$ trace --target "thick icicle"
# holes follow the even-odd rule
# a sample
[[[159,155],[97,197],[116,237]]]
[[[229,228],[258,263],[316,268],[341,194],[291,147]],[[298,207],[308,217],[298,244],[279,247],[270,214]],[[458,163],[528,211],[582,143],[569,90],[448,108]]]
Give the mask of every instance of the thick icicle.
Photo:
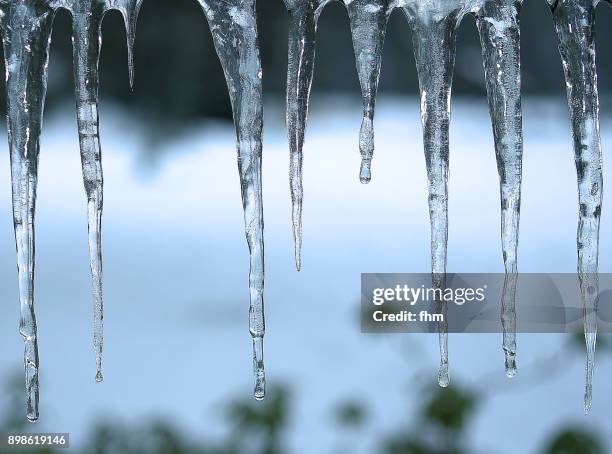
[[[597,328],[598,264],[600,219],[603,189],[602,160],[599,126],[599,102],[598,97],[594,38],[595,4],[593,0],[550,0],[565,75],[570,118],[572,127],[578,182],[579,206],[579,223],[577,237],[578,261],[578,270],[584,313],[584,328],[587,354],[586,363],[586,380],[584,402],[585,413],[589,412],[592,400],[592,382],[594,367]]]
[[[382,56],[388,19],[392,9],[392,0],[344,0],[349,15],[357,67],[363,99],[363,118],[361,127],[359,144],[362,161],[360,171],[360,181],[367,184],[371,179],[371,165],[374,149],[374,135],[373,124],[377,89],[380,73]]]
[[[262,96],[262,76],[258,44],[255,7],[255,0],[232,0],[220,2],[213,0],[199,0],[204,9],[212,32],[216,50],[220,59],[228,85],[237,133],[238,161],[247,240],[250,253],[250,310],[249,314],[250,330],[253,341],[253,358],[255,381],[254,397],[259,400],[265,397],[265,380],[263,354],[263,340],[265,329],[263,294],[264,286],[264,257],[262,187],[261,174],[263,113]]]
[[[290,153],[290,184],[292,204],[292,223],[295,247],[295,261],[297,270],[301,270],[302,216],[303,191],[302,180],[302,171],[304,134],[307,120],[309,98],[313,75],[315,54],[315,37],[318,18],[322,9],[330,0],[284,0],[289,14],[289,31],[286,120],[287,124]]]
[[[493,129],[498,169],[500,180],[501,206],[501,232],[503,256],[506,274],[502,299],[501,317],[503,332],[503,349],[505,353],[505,365],[507,377],[516,375],[516,323],[515,300],[517,280],[517,254],[518,248],[523,146],[522,131],[520,58],[520,40],[519,13],[521,1],[511,0],[486,0],[476,14],[482,49],[490,113]]]
[[[414,50],[420,88],[421,108],[424,147],[427,166],[431,231],[432,280],[434,288],[444,288],[446,281],[448,224],[448,182],[450,103],[452,79],[455,56],[456,28],[460,18],[460,8],[445,10],[450,6],[442,0],[429,3],[412,3],[403,9],[412,27]],[[443,314],[444,321],[439,323],[439,336],[441,360],[438,376],[438,385],[446,387],[450,381],[448,359],[448,339],[446,313],[447,308],[445,302],[437,301],[438,310]]]
[[[48,59],[54,11],[46,2],[13,1],[0,4],[6,72],[7,92],[7,117],[11,167],[13,215],[18,264],[19,292],[21,311],[20,330],[25,346],[24,356],[27,416],[29,421],[36,421],[39,416],[39,366],[36,322],[34,306],[34,274],[35,250],[34,223],[38,164],[44,104],[46,92]]]

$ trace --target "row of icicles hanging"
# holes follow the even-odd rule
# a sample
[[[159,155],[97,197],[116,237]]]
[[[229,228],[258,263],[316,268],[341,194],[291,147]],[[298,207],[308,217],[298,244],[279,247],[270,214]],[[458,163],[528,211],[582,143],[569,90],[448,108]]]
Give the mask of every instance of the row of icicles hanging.
[[[465,14],[475,15],[482,47],[488,97],[500,178],[502,247],[508,290],[502,302],[503,349],[508,377],[516,373],[515,295],[523,145],[522,134],[519,11],[523,0],[343,0],[348,11],[363,99],[363,116],[359,144],[362,161],[359,180],[369,183],[374,146],[373,123],[375,102],[387,22],[393,8],[402,9],[412,30],[420,91],[431,222],[431,267],[434,286],[444,287],[447,258],[447,220],[450,99],[457,27]],[[21,312],[20,331],[25,343],[24,357],[28,420],[35,421],[39,415],[39,364],[34,303],[34,218],[40,137],[46,89],[49,47],[55,13],[61,8],[69,10],[73,18],[73,52],[80,151],[87,199],[90,259],[93,284],[96,381],[102,381],[103,319],[101,241],[102,187],[103,183],[98,116],[98,62],[100,53],[102,20],[108,10],[118,10],[123,15],[127,31],[130,82],[133,82],[133,51],[136,23],[142,0],[0,0],[0,16],[7,76],[8,132],[10,148],[14,223],[17,252]],[[252,337],[256,400],[264,398],[265,391],[263,355],[264,320],[263,299],[264,266],[263,223],[261,179],[262,125],[263,118],[261,72],[254,0],[198,0],[204,10],[228,84],[236,126],[239,170],[250,262],[250,301],[249,324]],[[579,201],[578,264],[585,315],[584,325],[587,348],[585,411],[590,409],[596,333],[596,292],[588,292],[589,286],[597,285],[599,227],[602,195],[602,175],[597,86],[594,45],[594,16],[597,0],[547,0],[551,8],[565,73],[578,176]],[[287,87],[287,120],[290,154],[290,175],[296,267],[301,268],[302,208],[302,150],[314,64],[317,21],[324,6],[334,0],[284,0],[290,15]],[[447,325],[439,324],[441,361],[437,380],[442,387],[449,384]]]

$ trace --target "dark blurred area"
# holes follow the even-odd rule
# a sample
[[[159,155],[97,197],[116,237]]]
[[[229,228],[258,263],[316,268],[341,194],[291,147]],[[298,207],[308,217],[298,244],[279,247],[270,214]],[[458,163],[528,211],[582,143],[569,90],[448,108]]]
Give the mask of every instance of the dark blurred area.
[[[230,118],[231,114],[225,81],[215,53],[206,20],[198,2],[191,0],[174,0],[170,3],[160,0],[146,0],[142,7],[136,43],[136,87],[133,93],[129,90],[125,38],[122,19],[117,12],[108,13],[103,26],[103,48],[100,67],[102,102],[116,101],[128,108],[140,110],[139,115],[171,128],[186,120],[202,117]],[[559,94],[564,91],[562,70],[549,8],[544,0],[531,0],[524,3],[521,17],[523,69],[523,90],[526,95]],[[317,36],[317,57],[313,87],[314,94],[345,93],[360,96],[347,12],[341,2],[334,2],[325,7],[320,19]],[[257,4],[262,61],[264,72],[264,92],[266,96],[284,96],[287,59],[287,13],[282,0],[259,0]],[[415,94],[417,89],[410,30],[401,11],[395,10],[390,19],[385,47],[380,88],[380,94]],[[71,67],[70,14],[62,10],[56,17],[49,73],[48,109],[52,109],[62,100],[71,102],[73,93]],[[484,94],[484,80],[479,42],[474,20],[468,16],[462,22],[458,37],[454,92],[461,94]],[[600,77],[600,89],[604,94],[612,77],[612,28],[605,25],[612,23],[612,9],[602,3],[598,9],[597,38],[599,73],[609,77]],[[2,86],[0,95],[4,99],[5,92]],[[0,104],[4,110],[5,101],[1,98]]]

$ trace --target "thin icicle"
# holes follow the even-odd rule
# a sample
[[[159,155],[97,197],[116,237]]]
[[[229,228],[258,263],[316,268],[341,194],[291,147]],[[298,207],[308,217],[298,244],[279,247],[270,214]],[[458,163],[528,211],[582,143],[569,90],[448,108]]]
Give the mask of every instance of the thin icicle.
[[[598,266],[600,220],[603,189],[602,160],[599,126],[599,102],[598,97],[594,39],[595,5],[594,0],[558,0],[551,5],[565,75],[570,118],[572,127],[578,182],[579,208],[579,223],[577,237],[578,261],[578,269],[584,313],[584,329],[587,355],[586,360],[586,378],[584,402],[585,413],[589,412],[592,400],[592,381],[594,368],[597,327]]]
[[[76,2],[72,9],[73,21],[73,50],[77,119],[84,184],[88,201],[87,210],[90,262],[94,303],[94,348],[96,356],[96,381],[102,382],[103,318],[102,270],[101,237],[101,221],[103,201],[103,181],[99,132],[98,107],[98,65],[101,41],[101,27],[104,11],[100,5],[90,0],[83,2]]]
[[[221,2],[213,0],[199,0],[205,11],[213,36],[215,47],[221,62],[228,85],[237,133],[238,161],[247,240],[250,253],[250,309],[249,314],[250,330],[253,341],[253,360],[255,381],[254,396],[257,400],[265,398],[265,381],[263,351],[263,340],[265,328],[263,292],[264,288],[264,257],[262,187],[261,174],[263,114],[262,95],[262,77],[257,34],[255,6],[255,0],[232,0]]]
[[[507,377],[513,377],[516,373],[516,322],[515,299],[517,280],[517,255],[518,249],[523,147],[521,101],[520,46],[519,12],[522,1],[510,0],[486,0],[476,14],[482,49],[490,113],[493,129],[498,169],[500,180],[501,206],[501,232],[503,256],[506,275],[502,298],[501,317],[503,332],[503,348],[505,355],[505,366]]]
[[[73,30],[72,35],[77,118],[83,175],[88,205],[87,209],[90,262],[94,303],[94,348],[96,355],[96,382],[102,382],[103,317],[102,264],[101,239],[101,223],[103,203],[103,178],[99,132],[98,99],[99,78],[98,67],[101,44],[101,25],[106,12],[112,9],[120,11],[125,19],[128,47],[130,83],[133,84],[133,47],[136,22],[141,0],[108,0],[104,3],[94,0],[68,0],[62,5],[71,11],[73,19]]]
[[[313,75],[315,55],[315,40],[318,17],[323,8],[331,0],[284,0],[289,14],[289,31],[286,120],[287,124],[290,153],[290,184],[292,204],[292,224],[295,247],[295,261],[297,270],[301,270],[302,220],[303,188],[302,179],[302,173],[304,133],[307,121],[309,98]]]
[[[367,184],[371,179],[371,163],[374,151],[374,129],[373,125],[377,90],[380,73],[382,56],[388,19],[393,8],[393,0],[344,0],[349,15],[357,67],[363,99],[363,118],[360,133],[359,147],[362,158],[360,173],[360,181]]]
[[[412,3],[402,7],[412,27],[414,50],[419,82],[420,91],[424,149],[427,166],[431,231],[432,282],[434,287],[444,289],[446,284],[447,247],[448,231],[448,185],[450,98],[455,55],[456,28],[461,16],[460,8],[452,8],[441,0],[428,3]],[[447,309],[445,301],[437,301],[438,311],[443,314],[443,321],[438,324],[440,348],[440,366],[438,376],[439,386],[446,387],[450,382],[448,359],[448,334],[446,315]]]
[[[135,77],[134,62],[134,48],[136,33],[136,27],[139,14],[142,3],[143,0],[106,0],[107,4],[107,10],[113,9],[118,11],[122,14],[126,28],[126,32],[128,55],[128,65],[130,86],[133,90]]]
[[[54,12],[52,8],[43,2],[14,1],[0,5],[6,71],[7,93],[7,120],[11,165],[13,214],[18,266],[20,306],[20,332],[24,340],[25,348],[24,355],[27,419],[35,422],[39,416],[39,367],[36,320],[34,306],[34,282],[35,252],[34,223],[38,164],[44,105],[46,93],[48,59]]]

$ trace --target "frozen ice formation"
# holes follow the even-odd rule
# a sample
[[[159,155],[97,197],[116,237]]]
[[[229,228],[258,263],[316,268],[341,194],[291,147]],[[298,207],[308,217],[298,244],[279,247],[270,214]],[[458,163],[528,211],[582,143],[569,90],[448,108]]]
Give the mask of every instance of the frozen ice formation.
[[[481,41],[487,88],[500,180],[502,223],[502,245],[505,269],[508,276],[502,303],[503,348],[505,352],[507,376],[513,376],[516,371],[515,298],[521,185],[522,139],[519,12],[522,0],[343,0],[348,11],[363,101],[363,116],[359,144],[362,161],[359,180],[364,183],[370,182],[374,140],[373,126],[375,102],[388,17],[395,7],[402,9],[413,32],[413,43],[419,81],[424,146],[427,166],[431,228],[431,247],[433,286],[444,287],[447,259],[449,134],[451,85],[454,66],[456,31],[464,15],[473,14],[476,18]],[[305,0],[285,1],[290,14],[289,65],[287,83],[287,116],[291,162],[290,175],[293,209],[293,228],[295,241],[296,263],[299,270],[302,228],[302,150],[313,67],[316,23],[322,7],[328,2]],[[448,356],[448,340],[446,322],[439,325],[441,360],[438,381],[442,387],[449,384]],[[440,302],[438,309],[445,313],[445,305]]]
[[[599,290],[598,279],[599,233],[603,190],[602,157],[599,124],[599,100],[598,96],[594,38],[596,0],[549,0],[552,12],[564,69],[577,172],[579,204],[579,221],[577,237],[578,263],[578,270],[584,314],[584,329],[586,345],[586,379],[584,401],[585,414],[589,412],[592,400],[592,382],[594,369],[597,322],[596,310]]]
[[[304,133],[307,119],[309,99],[314,67],[316,29],[319,16],[324,6],[333,0],[284,0],[289,14],[288,72],[287,77],[287,102],[286,117],[290,154],[290,185],[292,205],[292,223],[295,247],[295,261],[298,272],[301,267],[302,224],[302,212],[303,196],[302,173]]]
[[[396,7],[403,11],[411,28],[419,85],[424,148],[427,169],[431,231],[431,270],[433,287],[445,288],[447,265],[449,147],[450,106],[457,29],[465,14],[473,14],[479,31],[500,183],[502,247],[505,273],[501,312],[506,374],[516,375],[516,295],[523,142],[522,134],[519,13],[523,0],[342,0],[348,12],[363,102],[363,116],[359,140],[361,159],[360,182],[370,182],[374,143],[374,112],[388,17]],[[73,17],[73,53],[78,132],[87,204],[90,261],[94,304],[94,347],[96,355],[96,381],[102,381],[103,319],[101,234],[103,187],[98,111],[98,64],[101,46],[101,25],[106,12],[117,9],[124,18],[127,34],[130,85],[134,78],[133,51],[136,23],[142,0],[0,0],[0,20],[6,65],[8,134],[11,160],[12,196],[21,310],[20,330],[25,346],[24,358],[28,420],[38,420],[39,368],[34,297],[35,240],[34,223],[38,162],[52,27],[57,9],[67,9]],[[265,380],[263,356],[264,318],[264,257],[261,161],[263,118],[261,70],[254,0],[198,0],[205,12],[228,85],[236,129],[238,161],[246,235],[250,256],[249,290],[250,294],[249,325],[253,343],[254,398],[264,398]],[[598,0],[547,0],[552,12],[564,68],[577,171],[579,200],[578,265],[587,352],[584,408],[587,413],[591,407],[597,320],[599,234],[603,183],[594,38],[594,14]],[[289,45],[287,84],[287,121],[290,155],[290,181],[296,268],[301,268],[302,218],[302,154],[314,65],[317,21],[324,6],[334,0],[284,0],[289,13]],[[444,387],[450,383],[447,324],[439,323],[440,364],[437,382]],[[436,302],[437,310],[446,314],[445,302]]]
[[[59,8],[67,9],[73,16],[73,49],[78,128],[84,180],[88,204],[88,224],[94,303],[94,346],[96,354],[96,381],[102,381],[103,314],[101,241],[102,189],[103,182],[98,117],[98,65],[101,43],[101,26],[105,13],[113,9],[120,11],[126,23],[130,82],[134,80],[133,50],[136,22],[142,0],[2,0],[0,10],[7,74],[8,124],[13,190],[13,210],[17,250],[21,314],[20,331],[25,341],[25,356],[27,416],[32,422],[38,419],[39,368],[34,305],[34,220],[39,149],[47,79],[48,54],[54,17]],[[264,318],[263,311],[263,220],[261,182],[262,99],[261,78],[254,0],[208,1],[201,0],[201,4],[209,21],[217,51],[228,83],[237,131],[238,161],[245,218],[246,235],[250,252],[250,329],[253,340],[253,359],[255,374],[255,398],[262,399],[265,392],[263,357]]]
[[[90,260],[92,276],[94,305],[94,347],[96,355],[96,381],[102,381],[103,318],[101,245],[102,175],[98,120],[98,60],[101,42],[101,23],[106,12],[112,9],[119,10],[125,19],[130,59],[130,79],[133,74],[132,49],[140,0],[110,0],[106,1],[84,0],[5,0],[0,3],[0,23],[2,30],[6,70],[7,92],[7,118],[11,164],[13,211],[17,255],[21,312],[20,331],[25,343],[24,361],[26,380],[27,417],[31,422],[38,419],[39,368],[34,300],[34,267],[35,259],[34,222],[40,137],[46,91],[49,48],[54,17],[59,8],[66,8],[73,16],[73,44],[75,84],[79,138],[85,188],[87,196]]]
[[[215,47],[223,68],[229,90],[236,128],[239,171],[244,214],[246,236],[250,253],[250,273],[249,278],[250,300],[249,323],[253,344],[253,360],[255,384],[254,397],[259,400],[265,397],[265,381],[263,351],[263,340],[265,329],[263,292],[264,288],[264,256],[262,186],[262,131],[263,127],[262,74],[259,52],[255,8],[255,0],[199,0],[205,12],[213,37]]]
[[[35,254],[34,225],[37,176],[41,131],[47,80],[48,56],[53,22],[56,11],[60,8],[69,9],[73,18],[73,46],[78,128],[84,180],[88,203],[88,229],[94,303],[94,347],[96,354],[96,381],[102,381],[103,315],[101,241],[102,187],[103,183],[98,121],[98,61],[101,42],[101,23],[106,12],[114,8],[121,12],[126,22],[130,60],[130,80],[133,75],[132,52],[137,14],[141,2],[137,0],[110,0],[105,2],[92,0],[51,0],[47,1],[5,0],[0,5],[1,23],[6,66],[8,126],[11,163],[14,226],[18,261],[19,289],[21,311],[20,332],[24,339],[25,347],[24,360],[26,375],[27,416],[32,422],[38,419],[39,368],[34,300],[34,258]]]

